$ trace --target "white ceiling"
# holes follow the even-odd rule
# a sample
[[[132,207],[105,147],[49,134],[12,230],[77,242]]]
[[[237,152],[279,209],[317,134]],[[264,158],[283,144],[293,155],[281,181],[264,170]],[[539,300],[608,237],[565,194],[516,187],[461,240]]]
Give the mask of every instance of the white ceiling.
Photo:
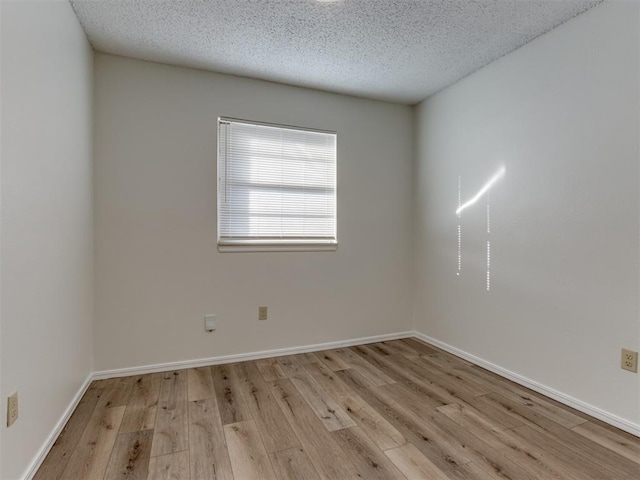
[[[205,0],[70,0],[93,46],[98,51],[146,60],[190,67],[402,103],[414,104],[600,2],[600,0]]]

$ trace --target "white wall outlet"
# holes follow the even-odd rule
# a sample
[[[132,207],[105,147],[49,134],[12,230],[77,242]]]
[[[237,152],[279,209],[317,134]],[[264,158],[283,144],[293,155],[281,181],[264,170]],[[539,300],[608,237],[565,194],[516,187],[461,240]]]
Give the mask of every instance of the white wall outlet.
[[[204,323],[205,331],[210,332],[214,331],[216,328],[217,314],[209,314],[204,316]]]
[[[19,393],[15,392],[9,396],[7,402],[7,427],[10,427],[17,419],[19,414],[18,407],[18,394]]]
[[[633,351],[623,348],[621,352],[621,368],[632,372],[637,373],[638,369],[638,352]]]
[[[268,307],[266,306],[261,306],[259,307],[258,316],[258,320],[267,320],[268,318]]]

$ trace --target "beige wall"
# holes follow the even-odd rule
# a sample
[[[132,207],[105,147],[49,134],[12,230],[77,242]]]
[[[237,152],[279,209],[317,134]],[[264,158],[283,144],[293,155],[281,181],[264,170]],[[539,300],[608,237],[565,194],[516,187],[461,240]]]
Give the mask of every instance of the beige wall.
[[[95,277],[96,306],[95,333],[96,370],[102,370],[314,344],[410,330],[412,326],[411,268],[412,242],[411,172],[412,164],[412,108],[247,79],[97,54],[96,58],[95,175],[96,238]],[[338,225],[339,247],[337,252],[219,253],[216,248],[216,117],[223,116],[333,130],[338,132]],[[219,314],[218,329],[210,334],[203,331],[203,316],[209,312]],[[256,313],[260,304],[269,306],[269,321],[258,322]]]
[[[68,1],[2,1],[1,6],[1,87],[2,107],[1,182],[0,277],[2,286],[0,355],[1,359],[0,397],[2,401],[0,431],[2,439],[0,477],[4,480],[20,478],[67,408],[92,369],[92,195],[91,191],[92,71],[92,52]],[[6,396],[15,391],[19,393],[20,417],[12,427],[6,428]]]
[[[638,350],[640,339],[638,302],[640,119],[640,19],[638,3],[610,1],[594,8],[423,102],[417,109],[415,297],[416,330],[640,426],[640,376],[619,369],[621,347]],[[462,202],[473,196],[502,163],[507,173],[491,192],[491,234],[486,234],[486,197],[462,214],[462,272],[457,276],[457,205],[458,176],[462,182]],[[486,291],[486,240],[491,239],[491,291]]]

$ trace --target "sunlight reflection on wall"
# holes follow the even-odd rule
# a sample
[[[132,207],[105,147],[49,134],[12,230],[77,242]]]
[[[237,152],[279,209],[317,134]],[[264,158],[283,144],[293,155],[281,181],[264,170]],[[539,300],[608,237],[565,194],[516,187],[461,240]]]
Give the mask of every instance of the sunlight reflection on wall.
[[[462,176],[458,176],[458,204],[455,212],[458,218],[457,233],[457,270],[456,275],[460,277],[462,270],[462,224],[461,222],[462,212],[476,204],[483,196],[486,198],[486,233],[487,237],[486,242],[486,290],[490,292],[491,276],[491,202],[490,191],[493,186],[503,178],[506,172],[506,168],[503,164],[489,179],[476,194],[467,201],[462,204]]]

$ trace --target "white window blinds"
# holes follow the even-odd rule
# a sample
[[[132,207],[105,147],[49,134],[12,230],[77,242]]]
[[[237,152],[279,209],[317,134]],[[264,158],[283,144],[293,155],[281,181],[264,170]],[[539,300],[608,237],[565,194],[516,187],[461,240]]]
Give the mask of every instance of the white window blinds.
[[[219,246],[232,245],[336,245],[336,235],[336,134],[332,133],[248,122],[220,117],[218,137],[218,242]]]

